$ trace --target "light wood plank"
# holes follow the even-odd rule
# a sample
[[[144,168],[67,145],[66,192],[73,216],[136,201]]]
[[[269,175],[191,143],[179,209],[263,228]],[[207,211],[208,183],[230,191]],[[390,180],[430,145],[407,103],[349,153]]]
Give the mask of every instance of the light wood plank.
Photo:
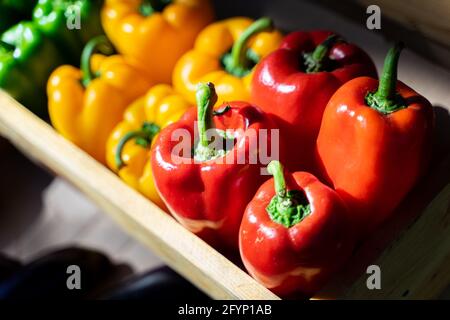
[[[450,183],[433,201],[414,224],[401,234],[398,241],[394,241],[392,245],[386,249],[374,264],[381,267],[381,290],[368,290],[366,285],[367,275],[360,277],[346,293],[342,298],[375,299],[433,299],[446,288],[450,280],[450,234],[449,230],[450,218]]]
[[[450,155],[437,163],[427,176],[419,183],[398,208],[393,218],[362,244],[343,271],[325,288],[316,295],[315,299],[330,299],[338,297],[348,299],[369,299],[373,298],[400,299],[437,298],[450,283],[450,237],[448,220],[450,220]],[[367,277],[366,270],[368,266],[374,264],[381,268],[382,290],[369,290],[366,285]]]
[[[65,178],[72,183],[115,219],[120,225],[150,248],[170,266],[212,297],[220,299],[278,299],[278,297],[260,285],[244,272],[200,239],[185,229],[155,205],[126,185],[114,174],[55,132],[50,126],[39,119],[4,92],[0,91],[0,134],[9,140],[26,154],[42,163],[57,174]]]

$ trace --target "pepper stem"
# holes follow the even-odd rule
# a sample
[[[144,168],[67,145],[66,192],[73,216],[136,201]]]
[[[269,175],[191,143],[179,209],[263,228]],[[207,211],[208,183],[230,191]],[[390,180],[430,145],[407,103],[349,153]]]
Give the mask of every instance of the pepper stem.
[[[81,56],[81,60],[80,67],[82,71],[82,84],[86,87],[96,76],[93,71],[91,67],[91,58],[94,53],[98,51],[106,55],[111,55],[114,51],[112,45],[106,37],[102,35],[94,38],[89,41],[84,48]]]
[[[281,197],[285,197],[287,192],[286,187],[286,185],[284,175],[284,168],[282,164],[278,161],[274,160],[269,163],[267,170],[268,172],[273,175],[274,179],[275,189],[277,196]]]
[[[153,123],[144,122],[143,127],[139,130],[129,132],[124,135],[119,142],[116,148],[115,157],[115,163],[119,171],[125,164],[122,158],[123,149],[127,142],[133,139],[136,139],[136,143],[144,148],[148,147],[153,139],[160,130],[159,126]]]
[[[378,90],[376,94],[380,99],[391,100],[394,98],[396,90],[397,76],[398,63],[400,54],[404,46],[403,43],[397,43],[394,47],[390,49],[385,59],[382,77],[380,81]]]
[[[163,10],[172,0],[142,0],[139,10],[140,14],[146,17],[151,15],[155,12],[159,12]]]
[[[273,175],[276,194],[271,200],[266,210],[273,221],[283,225],[288,228],[293,226],[298,223],[311,213],[311,206],[304,192],[299,190],[287,190],[284,175],[284,169],[282,165],[279,161],[274,160],[269,163],[267,171]]]
[[[213,112],[213,116],[219,116],[223,115],[231,110],[231,106],[230,105],[226,105],[226,106],[219,110],[214,110]]]
[[[306,73],[313,73],[322,71],[329,52],[332,46],[343,39],[338,36],[334,34],[326,38],[322,43],[318,45],[312,53],[308,53],[304,55],[305,60]]]
[[[404,45],[402,42],[397,42],[394,47],[390,49],[385,59],[382,76],[379,82],[378,90],[374,93],[367,93],[366,100],[367,105],[385,114],[393,112],[406,107],[403,98],[396,93],[397,79],[397,73],[399,57]]]
[[[231,54],[232,54],[232,62],[235,68],[244,68],[247,62],[246,53],[246,47],[248,42],[254,35],[264,31],[269,30],[273,28],[273,24],[271,18],[264,17],[257,20],[250,25],[240,36],[233,46]]]
[[[217,97],[214,86],[211,82],[205,84],[199,84],[196,92],[197,108],[197,126],[199,138],[198,137],[198,142],[194,148],[194,159],[201,162],[210,160],[224,156],[228,151],[227,149],[228,143],[225,147],[216,143],[221,141],[216,139],[223,139],[225,142],[230,139],[224,131],[214,128],[212,118],[214,114],[213,107],[217,101]],[[208,138],[209,129],[214,129],[215,135],[211,135],[211,139]],[[210,140],[216,142],[210,144]],[[224,108],[228,111],[231,108]]]
[[[199,84],[196,92],[196,96],[198,117],[197,123],[198,127],[199,137],[199,144],[204,147],[208,147],[209,143],[209,140],[207,136],[207,130],[212,127],[212,123],[213,107],[217,100],[217,97],[214,86],[210,81],[206,84]]]
[[[243,32],[234,44],[231,51],[231,55],[227,55],[223,61],[226,71],[238,77],[242,77],[250,72],[250,65],[252,61],[248,56],[247,44],[252,37],[257,34],[264,31],[271,31],[273,28],[273,24],[272,19],[265,17],[259,19],[254,22],[245,30]]]

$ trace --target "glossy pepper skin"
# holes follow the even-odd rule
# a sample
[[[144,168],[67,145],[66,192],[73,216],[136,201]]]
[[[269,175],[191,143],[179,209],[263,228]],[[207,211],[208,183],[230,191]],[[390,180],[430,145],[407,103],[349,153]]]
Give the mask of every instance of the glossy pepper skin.
[[[68,65],[61,66],[53,72],[48,82],[47,89],[49,102],[48,107],[51,121],[56,130],[100,162],[105,163],[106,143],[110,133],[122,119],[125,109],[136,99],[144,94],[153,84],[152,80],[141,70],[127,61],[123,56],[115,55],[107,57],[100,55],[91,56],[97,49],[105,53],[112,53],[111,49],[105,37],[101,36],[90,41],[83,52],[81,70]]]
[[[272,161],[268,167],[268,171],[276,177],[267,181],[261,186],[245,211],[240,229],[239,242],[241,257],[247,270],[257,280],[275,293],[283,297],[310,297],[322,287],[334,272],[338,270],[345,262],[351,253],[354,243],[350,228],[347,209],[344,203],[336,192],[322,183],[312,174],[305,172],[297,172],[293,173],[283,172],[283,167],[276,161]]]
[[[114,129],[110,135],[107,144],[106,158],[108,166],[113,170],[128,184],[140,192],[163,209],[166,209],[157,192],[153,179],[150,158],[150,149],[156,139],[157,135],[160,130],[177,121],[192,105],[187,102],[181,95],[175,92],[173,88],[165,84],[160,84],[151,88],[145,95],[134,102],[126,109],[122,120]]]
[[[103,27],[107,35],[120,53],[137,60],[140,66],[150,72],[157,82],[171,83],[171,75],[176,62],[185,52],[191,49],[197,35],[203,28],[213,21],[214,16],[212,7],[209,0],[106,0],[101,14]]]
[[[257,66],[255,70],[251,88],[251,100],[264,111],[272,115],[276,118],[282,134],[288,139],[293,139],[297,146],[291,153],[286,166],[291,170],[304,170],[314,172],[314,151],[315,143],[319,130],[324,109],[328,101],[334,93],[343,83],[360,76],[377,76],[375,67],[369,56],[362,50],[355,45],[344,42],[336,35],[329,31],[314,31],[310,32],[293,32],[284,38],[279,48],[261,61]]]
[[[46,117],[46,112],[45,85],[48,77],[54,68],[62,62],[62,58],[53,44],[41,34],[34,24],[30,22],[22,22],[12,27],[3,33],[0,38],[0,87],[6,91],[13,97],[39,116]]]
[[[93,37],[103,34],[100,18],[100,11],[103,1],[99,0],[61,0],[57,1],[51,0],[39,0],[33,11],[33,21],[44,35],[53,40],[64,53],[66,57],[69,57],[68,62],[78,64],[80,55],[85,44]],[[79,22],[79,29],[76,27]]]
[[[368,77],[360,77],[345,84],[333,95],[326,108],[317,142],[317,151],[323,177],[333,186],[350,207],[356,228],[362,238],[375,229],[392,214],[393,210],[427,169],[430,157],[434,116],[432,105],[426,99],[397,79],[396,72],[398,57],[401,46],[391,50],[386,60],[382,80],[378,81]],[[378,101],[374,103],[370,99]]]
[[[190,109],[179,121],[162,130],[152,150],[152,167],[157,189],[165,204],[176,219],[188,229],[215,247],[230,253],[237,251],[239,226],[246,206],[261,183],[266,180],[266,176],[261,175],[261,166],[260,150],[255,148],[257,139],[270,146],[271,140],[270,131],[265,141],[259,138],[261,129],[271,129],[274,125],[271,120],[257,108],[245,102],[230,102],[215,109],[220,112],[211,118],[212,108],[215,102],[213,84],[201,84],[197,94],[199,107]],[[205,130],[215,127],[215,131],[228,129],[234,131],[234,142],[227,152],[222,148],[213,151],[202,143],[209,141],[204,135]],[[198,124],[198,143],[194,145],[194,126]],[[180,133],[184,133],[181,142],[185,145],[183,154],[179,151]],[[250,155],[254,155],[255,162],[250,161]],[[190,153],[194,150],[193,157]],[[254,135],[250,134],[254,130]]]
[[[191,103],[195,103],[195,94],[198,83],[213,82],[216,88],[219,104],[225,101],[249,101],[250,95],[250,86],[254,65],[262,58],[277,48],[281,42],[282,36],[280,32],[273,29],[271,22],[268,18],[262,18],[256,21],[242,17],[235,17],[211,24],[200,33],[196,39],[194,48],[181,57],[175,67],[172,78],[174,87],[185,96]]]

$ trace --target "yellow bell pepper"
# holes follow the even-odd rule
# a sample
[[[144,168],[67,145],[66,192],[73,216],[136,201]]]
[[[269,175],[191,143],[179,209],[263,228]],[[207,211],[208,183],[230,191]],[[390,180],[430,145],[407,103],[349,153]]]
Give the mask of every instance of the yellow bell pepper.
[[[209,0],[106,0],[101,12],[102,24],[105,32],[120,53],[137,60],[140,66],[150,72],[158,83],[170,83],[174,65],[181,56],[193,46],[197,34],[214,19],[213,10]]]
[[[210,82],[214,83],[218,97],[217,105],[227,101],[240,100],[249,102],[250,94],[250,85],[254,67],[259,60],[279,47],[283,35],[278,31],[273,29],[271,20],[267,18],[262,18],[254,22],[250,18],[236,17],[214,23],[205,28],[198,36],[195,43],[194,49],[188,52],[180,58],[175,67],[172,80],[175,89],[184,95],[190,103],[195,103],[195,94],[198,83],[205,83]]]
[[[109,135],[117,123],[121,121],[124,111],[129,104],[148,90],[154,83],[143,71],[129,63],[123,56],[115,55],[107,57],[103,55],[93,55],[94,51],[101,50],[113,52],[105,36],[92,39],[86,46],[82,56],[81,70],[69,65],[60,66],[51,75],[47,84],[48,104],[50,119],[56,130],[100,162],[105,163],[105,146]]]
[[[175,92],[173,88],[165,84],[160,84],[151,88],[146,95],[138,99],[134,102],[126,109],[122,122],[119,123],[112,132],[107,142],[106,155],[107,165],[114,171],[129,185],[139,191],[145,196],[162,208],[166,208],[165,207],[157,192],[156,188],[153,181],[150,158],[150,148],[159,130],[178,120],[191,105],[179,94]]]

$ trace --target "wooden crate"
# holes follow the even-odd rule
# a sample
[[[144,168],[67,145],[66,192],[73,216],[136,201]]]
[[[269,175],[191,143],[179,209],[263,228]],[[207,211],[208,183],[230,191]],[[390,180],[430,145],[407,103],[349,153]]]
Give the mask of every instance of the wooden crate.
[[[426,96],[437,106],[438,119],[438,131],[432,169],[400,206],[394,220],[385,225],[383,229],[361,246],[342,273],[336,276],[330,284],[314,298],[429,298],[438,296],[450,281],[450,234],[449,230],[450,214],[449,200],[450,196],[450,117],[448,113],[450,105],[448,90],[450,83],[450,75],[407,52],[402,59],[399,76]],[[213,298],[232,299],[278,299],[278,297],[260,285],[244,272],[200,239],[186,230],[160,209],[121,181],[117,176],[54,131],[52,127],[38,118],[6,94],[0,91],[0,135],[9,140],[31,158],[41,163],[76,186],[123,227],[157,254],[169,265]],[[327,24],[337,24],[338,32],[349,35],[350,39],[360,44],[370,52],[379,67],[388,46],[376,35],[367,33],[330,13],[293,0],[287,2],[291,11],[303,12],[304,21],[294,20],[285,7],[267,4],[263,13],[272,15],[285,29],[314,28],[321,26],[330,28]],[[382,273],[382,290],[367,290],[365,271],[368,265],[374,263],[380,266]],[[324,20],[327,16],[333,17],[333,21]],[[279,17],[288,17],[284,21]]]

